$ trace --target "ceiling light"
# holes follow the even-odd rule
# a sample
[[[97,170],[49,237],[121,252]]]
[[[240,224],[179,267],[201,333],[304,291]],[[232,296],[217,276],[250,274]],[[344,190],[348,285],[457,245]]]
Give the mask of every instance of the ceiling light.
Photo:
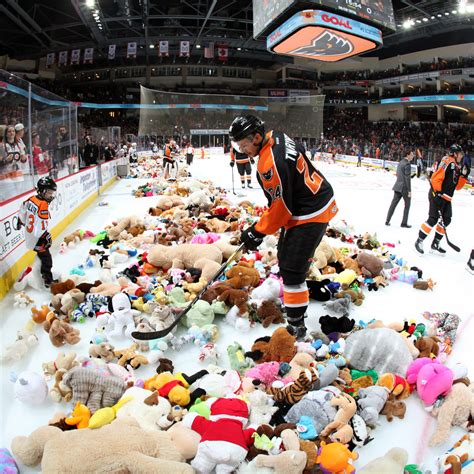
[[[201,45],[200,44],[196,44],[196,48],[199,49],[201,48]]]
[[[435,16],[431,16],[431,20],[434,20],[435,18]]]
[[[428,18],[423,18],[424,23],[425,22],[428,22],[429,21]]]
[[[437,18],[438,16],[439,18],[443,16],[441,14],[437,14]]]
[[[153,44],[151,44],[149,45],[150,49],[154,49],[155,47],[155,45]]]
[[[239,47],[237,49],[238,51],[242,51],[240,50],[243,48]]]
[[[414,21],[410,19],[403,21],[403,28],[408,29],[412,26],[413,26],[414,22]]]
[[[449,12],[445,12],[445,15],[448,16],[451,14]]]
[[[420,20],[416,20],[416,23],[420,24],[422,22]]]
[[[85,2],[87,7],[92,9],[93,8],[95,7],[95,0],[86,0],[86,2]]]
[[[452,12],[452,14],[456,14],[459,12],[456,10],[452,10],[451,14]]]

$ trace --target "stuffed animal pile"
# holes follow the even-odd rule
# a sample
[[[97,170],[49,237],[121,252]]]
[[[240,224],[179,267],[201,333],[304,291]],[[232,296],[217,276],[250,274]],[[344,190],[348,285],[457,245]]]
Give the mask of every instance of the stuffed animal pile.
[[[425,313],[420,321],[408,320],[386,326],[381,320],[355,321],[350,312],[388,282],[404,281],[420,289],[433,289],[433,283],[422,279],[422,272],[394,254],[392,245],[379,243],[375,236],[356,236],[346,223],[334,223],[314,254],[308,280],[311,297],[321,303],[320,330],[300,343],[286,330],[275,236],[267,236],[258,251],[241,254],[218,281],[209,283],[224,261],[236,250],[240,231],[264,211],[248,201],[233,203],[221,188],[184,176],[172,183],[162,180],[154,158],[148,158],[135,167],[136,174],[153,180],[133,192],[137,196],[151,196],[148,215],[128,215],[103,227],[94,235],[79,231],[69,236],[67,245],[90,245],[86,259],[51,287],[50,306],[27,308],[33,302],[24,291],[15,300],[31,320],[4,352],[3,362],[11,363],[27,355],[39,341],[34,328],[41,324],[52,346],[60,348],[53,360],[43,361],[42,374],[24,372],[15,379],[15,394],[25,404],[58,403],[62,410],[47,425],[13,439],[10,452],[24,466],[40,466],[43,472],[92,472],[104,469],[128,472],[197,472],[308,473],[319,469],[325,473],[353,472],[358,452],[375,437],[379,421],[405,418],[407,398],[417,396],[439,422],[429,441],[433,446],[446,441],[453,425],[467,429],[474,413],[474,389],[462,367],[450,367],[447,360],[456,338],[460,317],[449,313]],[[408,461],[406,451],[396,448],[369,463],[361,472],[402,472]],[[219,349],[219,331],[251,332],[258,324],[267,329],[267,336],[255,338],[247,348],[238,342]],[[203,296],[165,338],[148,341],[133,340],[132,331],[151,332],[168,328],[179,313],[204,289]],[[203,368],[193,372],[173,365],[172,351],[187,351]],[[472,454],[472,439],[465,438],[452,449]],[[69,352],[80,340],[91,342],[85,355]],[[439,460],[440,466],[455,466],[454,453]],[[98,279],[87,276],[94,268]]]

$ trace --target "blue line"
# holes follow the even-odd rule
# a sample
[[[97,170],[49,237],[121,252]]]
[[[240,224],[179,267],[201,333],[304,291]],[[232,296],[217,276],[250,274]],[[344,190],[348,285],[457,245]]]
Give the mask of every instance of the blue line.
[[[37,101],[51,106],[68,107],[71,105],[84,108],[101,109],[182,109],[208,109],[241,110],[245,110],[268,111],[268,106],[229,104],[103,104],[83,102],[76,102],[53,100],[45,98],[33,92],[32,91],[31,98]],[[4,82],[0,82],[0,88],[4,89],[22,96],[28,99],[28,91],[8,83]]]

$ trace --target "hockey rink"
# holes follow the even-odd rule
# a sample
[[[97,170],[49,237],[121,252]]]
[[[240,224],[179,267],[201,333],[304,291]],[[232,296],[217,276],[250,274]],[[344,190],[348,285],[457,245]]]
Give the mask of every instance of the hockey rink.
[[[365,291],[365,300],[360,307],[353,306],[349,317],[359,320],[369,321],[374,318],[387,322],[414,319],[421,323],[423,311],[457,313],[462,321],[448,366],[461,363],[474,373],[474,352],[472,348],[474,337],[474,308],[472,301],[474,278],[465,268],[474,241],[473,210],[474,196],[467,190],[456,191],[453,200],[453,218],[448,230],[449,238],[462,249],[457,253],[442,242],[447,254],[444,258],[428,253],[433,235],[425,239],[425,256],[419,256],[413,248],[420,225],[428,217],[428,195],[429,185],[427,180],[412,178],[412,200],[409,221],[411,229],[400,228],[403,200],[399,204],[389,228],[384,225],[388,208],[393,195],[394,173],[368,168],[357,168],[352,165],[320,163],[318,167],[334,187],[339,213],[336,219],[343,219],[353,226],[356,233],[376,233],[380,242],[396,244],[393,253],[422,270],[424,279],[431,278],[437,283],[433,291],[420,291],[403,282],[391,282],[387,288],[374,292]],[[436,421],[423,407],[418,397],[414,396],[406,400],[407,410],[404,420],[395,419],[390,423],[380,416],[380,425],[372,433],[373,441],[359,450],[359,459],[354,463],[356,468],[383,454],[391,447],[403,447],[409,452],[409,463],[421,465],[435,473],[435,458],[451,447],[465,432],[453,427],[448,442],[432,450],[427,445]],[[63,404],[57,404],[49,398],[40,406],[24,405],[13,398],[13,384],[9,381],[10,373],[29,370],[41,373],[41,363],[54,360],[59,350],[51,345],[47,335],[40,327],[35,330],[41,342],[18,363],[2,365],[1,402],[1,446],[9,448],[12,437],[28,434],[39,426],[45,425],[55,412],[70,409]],[[123,179],[116,182],[70,225],[63,235],[78,229],[100,232],[106,224],[117,218],[132,214],[145,215],[156,197],[134,198],[131,193],[138,185],[149,181],[141,179]],[[216,157],[202,160],[196,157],[191,167],[192,177],[212,180],[215,184],[230,190],[229,196],[237,202],[246,199],[264,205],[266,200],[254,177],[252,189],[241,190],[237,170],[230,167],[228,157]],[[13,308],[13,290],[0,304],[0,330],[3,348],[12,342],[18,329],[22,328],[30,317],[30,309]],[[247,351],[255,339],[274,330],[275,325],[265,330],[259,325],[244,333],[240,333],[222,321],[216,322],[221,329],[217,346],[221,355],[219,364],[226,367],[228,363],[226,351],[227,345],[237,340]],[[64,275],[87,258],[90,244],[85,241],[59,255],[58,250],[62,235],[53,245],[54,270]],[[170,351],[166,356],[173,360],[176,370],[191,373],[203,368],[198,359],[199,348],[190,344],[179,352]],[[74,326],[81,330],[81,343],[65,347],[64,351],[87,355],[90,337],[94,331],[95,321],[89,320],[84,324]],[[310,330],[317,329],[319,316],[327,314],[323,306],[314,302],[310,305],[307,323]],[[49,302],[50,292],[28,290],[28,294],[35,300],[36,306]],[[144,379],[156,373],[155,365],[141,368],[137,375]],[[128,347],[131,341],[124,339],[111,341],[117,348]],[[86,269],[90,281],[94,281],[100,269]],[[235,179],[235,190],[241,197],[232,194],[232,171]],[[36,472],[21,467],[22,472]],[[101,201],[109,205],[98,206]]]

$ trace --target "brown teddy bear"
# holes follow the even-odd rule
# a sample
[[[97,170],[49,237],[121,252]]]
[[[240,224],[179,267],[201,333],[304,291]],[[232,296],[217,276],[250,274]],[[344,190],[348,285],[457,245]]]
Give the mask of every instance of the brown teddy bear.
[[[383,268],[383,261],[374,255],[366,252],[360,252],[357,257],[357,262],[360,267],[360,271],[364,276],[369,277],[374,277],[379,276]]]
[[[64,281],[51,284],[50,289],[50,290],[53,295],[60,294],[64,294],[68,292],[70,290],[74,289],[76,286],[73,280],[72,279],[68,279]]]
[[[323,239],[316,249],[313,256],[313,260],[316,268],[321,269],[327,266],[328,264],[336,261],[336,255],[331,246]]]
[[[342,290],[338,292],[335,296],[337,298],[344,298],[345,295],[349,295],[351,299],[351,301],[354,305],[359,306],[363,303],[364,297],[362,291],[357,291],[350,289],[345,289],[347,290]]]
[[[138,343],[133,343],[129,348],[117,350],[114,350],[114,355],[119,359],[117,363],[122,366],[130,365],[134,369],[138,369],[142,365],[146,365],[149,363],[147,358],[144,356],[135,352],[138,347]]]
[[[421,337],[417,339],[415,343],[415,347],[420,351],[419,357],[437,357],[439,353],[439,348],[438,344],[440,341],[436,336],[432,336],[430,337]]]
[[[207,289],[203,294],[201,298],[203,300],[211,304],[225,291],[229,289],[231,289],[231,287],[225,284],[220,283],[212,286]]]
[[[256,314],[261,323],[264,328],[266,328],[272,324],[280,324],[285,322],[281,309],[272,301],[263,301],[261,305],[258,308]]]
[[[349,269],[355,271],[359,276],[361,272],[359,265],[355,259],[350,257],[343,257],[341,262],[344,268],[345,269]]]
[[[231,288],[224,291],[218,296],[217,300],[225,303],[229,307],[237,306],[239,309],[239,315],[241,316],[248,312],[248,305],[247,307],[248,299],[248,292],[244,290],[234,289]]]
[[[86,295],[89,293],[90,293],[91,288],[96,287],[102,284],[102,281],[98,280],[97,279],[94,283],[90,283],[84,282],[77,285],[76,288]]]
[[[405,418],[404,417],[406,412],[406,406],[404,402],[397,400],[389,399],[385,404],[381,412],[380,413],[386,416],[388,422],[391,422],[395,416],[401,419]]]
[[[116,358],[114,351],[114,347],[110,344],[106,342],[103,342],[99,344],[92,344],[89,348],[89,357],[101,359],[107,362],[110,362]]]
[[[257,339],[252,346],[251,351],[246,353],[246,357],[249,357],[257,363],[270,362],[290,362],[296,353],[296,348],[295,344],[296,340],[283,326],[275,330],[271,336],[267,336]]]
[[[173,373],[174,369],[173,362],[169,359],[164,358],[160,358],[158,361],[159,363],[158,368],[157,366],[156,371],[158,374],[164,372],[169,372]]]
[[[236,289],[241,289],[245,287],[257,287],[260,281],[260,273],[247,262],[240,262],[225,273],[228,279],[225,283]]]
[[[58,370],[62,369],[69,370],[73,367],[77,366],[79,363],[76,359],[76,353],[72,352],[68,354],[62,353],[64,352],[59,352],[55,360],[42,364],[43,372],[45,376],[51,376],[55,374]]]
[[[66,322],[58,319],[54,312],[50,312],[47,317],[43,325],[44,330],[49,334],[49,337],[52,343],[56,347],[60,347],[66,344],[76,344],[81,341],[79,335],[80,331],[74,328]]]

